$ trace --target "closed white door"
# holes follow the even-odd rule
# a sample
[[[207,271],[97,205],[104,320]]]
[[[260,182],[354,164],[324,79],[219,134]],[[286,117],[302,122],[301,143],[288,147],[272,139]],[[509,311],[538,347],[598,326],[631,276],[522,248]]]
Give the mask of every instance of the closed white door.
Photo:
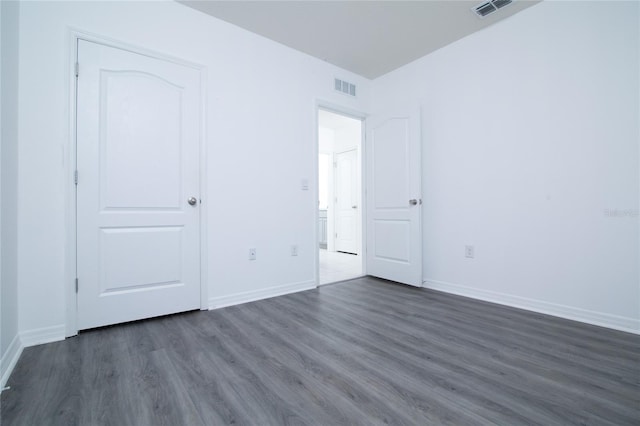
[[[197,70],[174,63],[87,41],[78,41],[79,76],[77,82],[77,231],[78,329],[84,329],[200,308],[200,221],[199,214],[200,74]]]
[[[415,286],[422,286],[421,182],[420,113],[418,109],[411,112],[373,116],[367,120],[367,213],[367,274]]]
[[[342,152],[336,154],[335,181],[336,190],[335,215],[335,250],[347,253],[358,254],[358,231],[359,223],[358,219],[359,199],[357,180],[358,173],[357,160],[357,150],[351,150]]]

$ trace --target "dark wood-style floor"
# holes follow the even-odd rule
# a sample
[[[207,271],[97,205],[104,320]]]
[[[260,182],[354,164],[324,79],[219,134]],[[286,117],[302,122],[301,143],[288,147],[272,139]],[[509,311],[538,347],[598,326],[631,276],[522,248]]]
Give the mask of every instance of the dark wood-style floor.
[[[370,278],[363,278],[314,290],[208,312],[194,312],[89,331],[64,341],[25,349],[8,383],[11,389],[2,393],[1,425],[282,425],[287,424],[498,425],[640,425],[640,336],[633,335],[423,289],[412,288]]]

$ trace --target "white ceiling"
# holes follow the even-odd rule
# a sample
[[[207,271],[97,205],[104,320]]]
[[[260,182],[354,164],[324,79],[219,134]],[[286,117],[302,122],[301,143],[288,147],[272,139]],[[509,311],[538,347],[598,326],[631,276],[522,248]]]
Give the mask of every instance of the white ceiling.
[[[518,0],[481,20],[470,10],[483,1],[452,0],[376,1],[313,1],[309,0],[291,1],[251,1],[177,0],[182,3],[193,8],[368,78],[372,79],[380,76],[535,4],[540,0]]]

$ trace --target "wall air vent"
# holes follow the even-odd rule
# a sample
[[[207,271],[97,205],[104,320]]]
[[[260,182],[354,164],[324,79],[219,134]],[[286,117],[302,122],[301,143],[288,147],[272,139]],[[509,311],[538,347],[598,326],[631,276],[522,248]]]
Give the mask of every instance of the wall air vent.
[[[344,94],[356,97],[356,87],[354,84],[335,78],[334,81],[334,89]]]
[[[492,0],[490,1],[484,2],[476,6],[472,9],[478,17],[483,18],[488,15],[512,3],[515,0]]]

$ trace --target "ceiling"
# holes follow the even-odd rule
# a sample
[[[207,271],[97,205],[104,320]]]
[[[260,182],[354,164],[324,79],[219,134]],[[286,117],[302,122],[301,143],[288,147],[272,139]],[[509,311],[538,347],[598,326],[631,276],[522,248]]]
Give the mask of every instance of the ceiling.
[[[378,77],[537,3],[540,0],[518,0],[480,20],[471,9],[483,2],[462,0],[366,1],[313,1],[309,0],[291,1],[251,1],[177,0],[188,6],[370,79]]]

